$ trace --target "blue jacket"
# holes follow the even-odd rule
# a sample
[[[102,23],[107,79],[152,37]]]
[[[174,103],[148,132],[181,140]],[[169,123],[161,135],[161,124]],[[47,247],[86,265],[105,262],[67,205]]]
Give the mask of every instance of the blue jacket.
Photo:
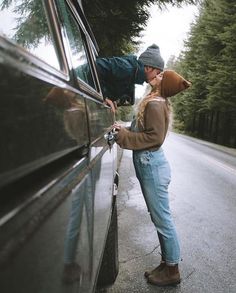
[[[99,77],[102,90],[104,97],[116,101],[121,105],[126,103],[127,101],[132,104],[134,104],[134,96],[135,84],[143,84],[146,79],[144,70],[144,66],[142,62],[138,60],[136,56],[132,55],[122,57],[100,58],[96,60],[97,69]]]

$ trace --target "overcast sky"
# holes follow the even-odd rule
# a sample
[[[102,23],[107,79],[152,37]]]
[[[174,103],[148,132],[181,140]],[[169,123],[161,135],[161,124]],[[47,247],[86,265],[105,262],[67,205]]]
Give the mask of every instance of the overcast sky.
[[[157,6],[152,6],[150,10],[151,12],[151,16],[148,22],[146,29],[143,33],[142,41],[143,43],[140,47],[140,52],[139,50],[138,55],[143,51],[149,46],[155,42],[160,48],[162,57],[163,57],[166,63],[171,55],[178,56],[183,47],[184,40],[187,38],[187,34],[190,29],[190,24],[193,22],[198,11],[197,7],[192,5],[184,6],[182,8],[172,7],[168,4],[167,8],[160,11]]]
[[[140,55],[146,48],[154,43],[160,47],[160,51],[163,58],[166,64],[172,54],[173,55],[178,56],[181,51],[184,47],[184,42],[187,38],[188,33],[190,30],[190,25],[195,19],[198,14],[198,10],[196,6],[192,5],[183,6],[182,8],[172,7],[168,4],[167,9],[160,10],[157,6],[150,7],[151,15],[146,28],[141,37],[142,44],[140,45],[140,49],[137,55]],[[138,98],[143,96],[146,86],[144,82],[144,86],[136,85],[136,97]]]

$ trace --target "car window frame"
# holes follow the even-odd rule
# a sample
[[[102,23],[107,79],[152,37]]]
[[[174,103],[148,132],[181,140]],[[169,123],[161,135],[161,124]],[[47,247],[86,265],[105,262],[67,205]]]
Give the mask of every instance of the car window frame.
[[[55,67],[31,52],[26,48],[15,42],[6,36],[0,34],[0,48],[7,52],[6,54],[11,56],[8,57],[16,59],[16,63],[14,65],[19,68],[23,71],[29,74],[39,77],[40,75],[37,70],[42,70],[47,72],[52,75],[56,76],[61,79],[68,81],[69,79],[69,72],[65,57],[64,50],[62,50],[62,44],[61,40],[59,36],[59,31],[56,19],[55,9],[53,9],[52,0],[47,1],[43,0],[44,10],[45,15],[47,19],[47,23],[49,31],[53,41],[53,45],[60,69]],[[32,71],[28,69],[31,67]]]
[[[69,83],[76,91],[80,90],[90,95],[94,98],[100,101],[104,101],[96,68],[95,59],[98,54],[98,48],[96,43],[94,46],[94,37],[89,35],[86,28],[81,19],[81,14],[85,18],[79,4],[75,5],[74,1],[70,0],[65,0],[65,2],[72,13],[75,21],[76,21],[83,37],[83,42],[86,52],[92,75],[96,89],[93,88],[85,82],[72,74],[73,70],[71,59],[71,54],[69,46],[69,41],[63,28],[64,26],[61,20],[57,9],[56,0],[43,0],[45,8],[44,12],[47,18],[47,22],[51,36],[52,36],[54,48],[56,53],[60,69],[54,67],[39,57],[35,55],[22,46],[14,42],[10,39],[4,36],[0,35],[0,46],[8,56],[10,51],[9,60],[13,60],[10,63],[15,67],[20,68],[21,71],[36,77],[47,81],[49,76],[40,73],[43,71]]]
[[[74,1],[70,0],[65,0],[67,6],[70,10],[72,15],[80,30],[81,35],[84,48],[86,52],[86,56],[90,67],[92,76],[96,89],[95,89],[87,83],[78,77],[76,75],[74,71],[71,56],[70,41],[66,35],[64,39],[65,44],[65,48],[67,56],[68,65],[73,73],[74,77],[72,77],[74,81],[73,86],[76,88],[78,88],[84,92],[90,94],[94,98],[100,101],[100,102],[104,100],[103,98],[100,84],[96,69],[95,61],[93,56],[93,52],[95,56],[98,54],[96,46],[92,46],[93,41],[86,29],[81,18],[80,13],[84,13],[80,9],[79,5],[75,6]],[[58,18],[63,28],[64,26],[59,15]],[[58,0],[53,0],[56,1]]]

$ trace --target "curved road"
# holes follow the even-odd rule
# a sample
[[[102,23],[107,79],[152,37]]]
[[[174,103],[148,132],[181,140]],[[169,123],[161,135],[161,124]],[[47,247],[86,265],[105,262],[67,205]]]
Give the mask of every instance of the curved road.
[[[236,287],[236,150],[231,149],[181,135],[170,133],[163,147],[172,169],[172,181],[170,187],[170,203],[180,240],[183,260],[180,265],[182,282],[178,287],[160,288],[146,283],[143,273],[146,269],[154,267],[160,262],[159,246],[155,230],[150,220],[132,164],[132,155],[131,151],[124,150],[120,168],[120,183],[118,195],[119,246],[120,262],[120,272],[114,285],[102,292],[113,293],[159,292],[209,293],[236,293]]]

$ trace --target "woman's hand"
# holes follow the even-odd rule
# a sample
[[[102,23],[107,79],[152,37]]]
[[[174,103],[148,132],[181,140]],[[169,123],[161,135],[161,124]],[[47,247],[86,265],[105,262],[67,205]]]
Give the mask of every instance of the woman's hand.
[[[113,124],[113,129],[116,133],[117,132],[123,127],[121,125],[116,122]]]

